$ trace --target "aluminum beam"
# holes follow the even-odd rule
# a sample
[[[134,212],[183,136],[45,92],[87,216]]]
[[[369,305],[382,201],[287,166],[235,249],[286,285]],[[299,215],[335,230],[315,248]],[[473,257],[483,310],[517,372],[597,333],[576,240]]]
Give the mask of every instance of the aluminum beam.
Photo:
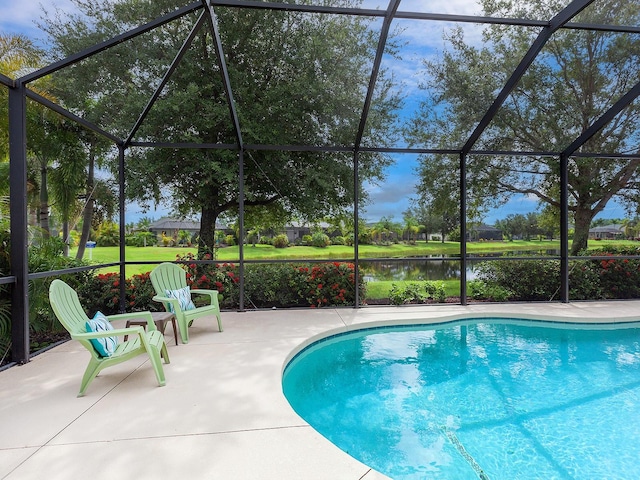
[[[595,0],[575,0],[554,17],[544,29],[540,33],[510,77],[501,91],[463,147],[462,154],[467,155],[482,134],[496,115],[503,104],[542,49],[554,33],[572,18],[583,10]]]
[[[85,59],[119,44],[143,34],[156,28],[202,8],[201,2],[194,2],[171,13],[158,18],[153,21],[138,27],[115,37],[83,50],[82,51],[22,77],[20,80],[26,84],[40,78],[53,73],[61,69],[79,62]]]
[[[388,38],[390,27],[401,0],[391,0],[388,6],[381,30],[372,70],[366,95],[363,110],[361,115],[360,122],[355,141],[355,150],[357,151],[360,147],[373,97],[374,92],[384,51]]]
[[[9,146],[10,168],[10,210],[11,270],[10,274],[16,279],[11,291],[11,323],[12,361],[19,363],[25,363],[29,361],[29,309],[28,286],[28,249],[27,220],[27,151],[26,128],[26,87],[21,82],[17,82],[16,88],[9,88]]]

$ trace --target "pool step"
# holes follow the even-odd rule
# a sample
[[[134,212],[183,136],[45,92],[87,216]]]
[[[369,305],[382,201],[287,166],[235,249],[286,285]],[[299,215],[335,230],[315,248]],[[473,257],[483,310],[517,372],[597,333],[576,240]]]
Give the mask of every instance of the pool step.
[[[442,426],[441,428],[449,440],[476,473],[480,480],[489,480],[489,477],[475,460],[466,450],[457,437],[455,433],[445,426]]]

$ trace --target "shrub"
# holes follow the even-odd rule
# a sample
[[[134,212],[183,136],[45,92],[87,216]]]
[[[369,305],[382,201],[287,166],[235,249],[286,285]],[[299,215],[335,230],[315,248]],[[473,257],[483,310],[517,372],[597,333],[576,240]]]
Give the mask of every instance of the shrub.
[[[187,262],[182,265],[186,272],[187,283],[191,288],[208,289],[217,290],[220,294],[219,301],[221,306],[230,307],[238,304],[239,292],[238,284],[239,280],[238,266],[231,263],[197,263],[196,257],[191,253],[176,256],[176,261]],[[213,257],[209,254],[205,254],[201,261],[211,261]]]
[[[276,248],[285,248],[289,245],[289,241],[287,235],[285,234],[281,234],[274,237],[273,242],[273,246]]]
[[[340,236],[337,236],[331,239],[331,243],[335,245],[346,245],[346,241],[344,237]]]
[[[312,244],[312,236],[308,234],[302,236],[302,244],[306,246],[311,246]]]
[[[312,235],[312,245],[315,247],[324,248],[328,247],[331,243],[329,237],[325,234],[321,232],[317,232]]]
[[[351,305],[355,304],[355,294],[356,290],[355,279],[355,267],[354,263],[336,262],[326,263],[313,264],[309,266],[297,266],[298,272],[302,275],[307,288],[306,297],[308,304],[312,307]],[[359,275],[360,285],[358,285],[360,298],[364,299],[366,292],[366,285],[362,275]]]
[[[389,292],[389,299],[391,304],[396,305],[400,305],[410,303],[424,303],[429,301],[444,302],[446,298],[446,292],[443,282],[421,281],[423,282],[409,282],[402,284],[393,283]]]
[[[476,267],[477,279],[513,292],[513,299],[523,301],[538,301],[542,300],[549,301],[557,297],[558,289],[560,285],[560,279],[559,262],[555,260],[541,260],[498,260],[490,262],[482,262]]]
[[[601,291],[604,298],[621,299],[640,298],[640,259],[612,259],[594,260],[591,261],[589,270],[598,275]],[[636,255],[640,255],[640,248],[636,247],[608,247],[588,252],[588,254],[593,256]]]
[[[475,291],[472,295],[498,301],[506,301],[500,299],[509,291],[508,299],[519,301],[549,301],[559,299],[560,279],[560,262],[556,260],[541,260],[510,260],[487,262],[480,263],[476,270],[478,281],[485,285],[474,284]],[[600,276],[594,269],[596,261],[589,262],[577,260],[572,260],[569,265],[569,295],[571,299],[576,300],[596,299],[603,298],[603,288]],[[499,289],[505,290],[502,294]]]
[[[245,301],[254,307],[285,307],[304,306],[306,302],[303,293],[305,289],[305,283],[295,268],[290,265],[282,264],[255,264],[245,266]]]
[[[229,246],[235,246],[236,244],[236,240],[234,236],[230,234],[224,237],[224,243]]]
[[[514,296],[513,292],[507,288],[480,280],[473,280],[468,283],[469,291],[471,298],[478,300],[487,300],[497,302],[503,302],[507,301]]]
[[[77,291],[80,301],[84,309],[86,314],[90,317],[94,315],[96,311],[100,311],[106,315],[119,313],[120,278],[118,273],[112,273],[98,274],[91,277],[82,285],[78,286]]]
[[[126,280],[126,307],[127,311],[165,311],[162,303],[151,300],[156,294],[150,279],[150,272],[140,274],[135,274],[130,278]]]
[[[373,239],[372,235],[370,231],[360,231],[358,235],[358,243],[361,244],[371,244],[373,243]]]

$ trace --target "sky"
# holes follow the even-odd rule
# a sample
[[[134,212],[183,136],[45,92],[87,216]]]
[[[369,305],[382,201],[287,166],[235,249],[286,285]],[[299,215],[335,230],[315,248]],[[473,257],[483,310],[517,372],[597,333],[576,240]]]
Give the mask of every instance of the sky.
[[[454,25],[446,22],[428,22],[413,20],[399,20],[393,25],[406,43],[401,60],[384,56],[382,67],[393,71],[394,75],[401,85],[402,93],[408,99],[401,114],[406,119],[414,113],[423,94],[418,87],[421,78],[421,60],[442,52],[445,47],[443,33]],[[410,206],[410,200],[414,195],[417,178],[415,171],[417,166],[416,155],[392,155],[396,163],[386,171],[386,180],[380,185],[365,184],[370,200],[360,217],[374,223],[384,216],[402,222],[402,213]],[[34,0],[0,0],[0,33],[22,34],[43,45],[45,36],[37,26],[43,15],[42,1]],[[475,0],[403,0],[399,10],[410,11],[468,15],[478,14],[480,10]],[[500,209],[490,211],[484,219],[484,223],[491,224],[507,215],[535,211],[537,206],[535,199],[517,195],[513,200]],[[127,222],[134,222],[143,216],[157,219],[169,213],[169,209],[161,206],[146,212],[136,204],[127,205]],[[70,0],[54,0],[46,3],[47,13],[52,14],[57,8],[64,14],[75,12],[75,7]],[[462,24],[466,41],[474,44],[481,43],[481,28],[470,24]],[[599,216],[605,218],[617,218],[626,216],[624,210],[618,204],[612,204]],[[363,8],[385,9],[388,2],[380,0],[363,0]]]

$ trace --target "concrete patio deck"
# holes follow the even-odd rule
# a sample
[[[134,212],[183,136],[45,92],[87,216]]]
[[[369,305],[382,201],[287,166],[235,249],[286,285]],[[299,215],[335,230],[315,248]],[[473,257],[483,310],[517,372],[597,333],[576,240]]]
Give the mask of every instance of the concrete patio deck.
[[[298,417],[282,394],[281,381],[283,367],[296,348],[329,331],[344,331],[370,324],[441,321],[462,316],[487,317],[495,315],[528,318],[608,322],[639,320],[640,301],[619,302],[592,302],[565,304],[445,305],[398,307],[367,307],[359,309],[279,310],[223,313],[224,332],[219,333],[214,321],[197,320],[190,331],[190,344],[175,346],[171,326],[165,331],[171,363],[164,366],[168,385],[159,388],[147,360],[142,357],[103,371],[89,386],[86,397],[76,397],[89,354],[76,342],[68,342],[33,358],[30,363],[0,372],[0,478],[11,480],[139,479],[188,480],[300,479],[377,480],[386,478],[338,449]]]

